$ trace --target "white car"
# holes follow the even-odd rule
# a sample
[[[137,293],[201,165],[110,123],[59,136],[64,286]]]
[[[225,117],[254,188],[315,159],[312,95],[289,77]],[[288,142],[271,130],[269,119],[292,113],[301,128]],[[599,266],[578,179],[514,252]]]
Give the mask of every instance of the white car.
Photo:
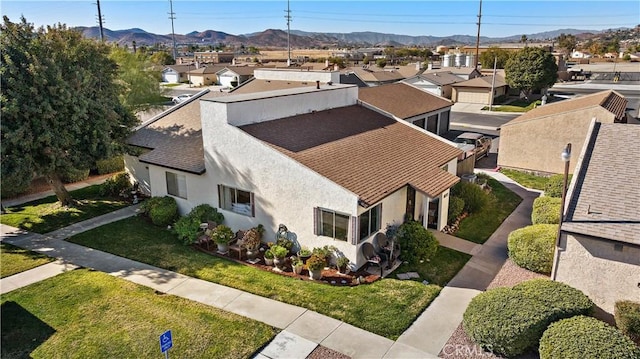
[[[182,102],[186,101],[192,97],[192,95],[188,94],[182,94],[172,98],[172,102],[173,102],[176,104],[182,103]]]

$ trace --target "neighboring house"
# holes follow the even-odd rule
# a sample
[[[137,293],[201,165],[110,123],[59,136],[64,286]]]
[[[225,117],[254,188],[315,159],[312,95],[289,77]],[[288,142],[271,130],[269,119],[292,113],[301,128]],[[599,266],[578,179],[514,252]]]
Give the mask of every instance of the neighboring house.
[[[224,68],[224,66],[206,65],[188,72],[188,78],[191,83],[196,86],[205,86],[214,85],[218,83],[217,72]]]
[[[459,77],[464,80],[468,80],[473,79],[477,77],[481,77],[482,75],[480,71],[473,67],[441,67],[441,68],[426,70],[422,73],[425,74],[443,72],[447,72]]]
[[[367,67],[351,67],[343,70],[343,74],[348,75],[352,75],[356,76],[363,82],[369,86],[377,86],[388,83],[392,83],[397,82],[405,78],[400,72],[392,70],[393,71],[386,71],[382,69],[378,68],[374,65],[364,65]]]
[[[394,71],[400,73],[404,78],[408,78],[416,76],[420,74],[426,70],[422,66],[422,62],[416,62],[416,63],[405,65],[386,66],[384,69],[386,71]]]
[[[585,59],[590,58],[592,57],[591,53],[590,53],[586,51],[573,51],[570,57],[572,58]]]
[[[179,65],[169,65],[164,68],[161,72],[162,82],[173,83],[179,83],[188,81],[188,72],[191,70],[196,69],[196,65],[192,64],[181,64]]]
[[[302,68],[272,69],[256,68],[254,71],[254,77],[231,91],[232,94],[244,94],[285,89],[304,87],[316,87],[320,84],[328,84],[339,83],[340,75],[339,71],[332,71],[314,70]]]
[[[240,85],[251,78],[256,67],[242,66],[228,66],[221,70],[216,73],[218,77],[218,83],[223,86],[230,87],[236,87]]]
[[[497,75],[495,77],[495,83],[493,80],[494,76],[488,76],[478,77],[465,81],[453,84],[452,99],[455,102],[484,104],[490,106],[492,99],[507,94],[508,86],[503,78]]]
[[[439,96],[449,99],[451,99],[452,94],[453,84],[463,82],[463,79],[447,71],[441,72],[425,73],[403,80],[402,82],[406,83]]]
[[[349,258],[356,269],[366,264],[359,246],[369,241],[389,224],[400,224],[407,215],[440,230],[447,223],[449,189],[460,180],[455,174],[457,158],[462,152],[445,141],[403,121],[399,121],[358,104],[358,87],[350,85],[335,84],[309,88],[291,89],[222,97],[209,97],[220,93],[210,93],[144,125],[131,137],[129,143],[147,150],[137,158],[128,155],[125,161],[127,169],[138,182],[146,181],[153,196],[173,195],[183,215],[198,204],[207,203],[219,208],[225,217],[225,223],[235,230],[250,228],[262,223],[266,229],[265,238],[272,239],[280,222],[288,226],[299,244],[310,247],[334,245]]]
[[[556,250],[552,279],[568,284],[584,292],[604,311],[613,314],[615,302],[621,300],[639,301],[640,297],[640,193],[638,185],[640,158],[636,144],[640,142],[640,125],[601,123],[593,121],[580,156],[568,193],[564,220],[561,226],[559,245]]]
[[[231,63],[235,56],[233,52],[203,51],[205,52],[194,52],[194,60],[195,62],[212,64],[217,63]]]
[[[377,110],[390,115],[399,120],[403,120],[437,135],[441,135],[449,131],[450,117],[450,113],[453,103],[445,98],[437,96],[404,83],[397,83],[373,87],[363,88],[359,89],[359,100],[363,103]]]
[[[627,100],[617,92],[609,90],[567,100],[547,104],[531,110],[501,126],[500,137],[500,147],[498,153],[498,166],[545,174],[564,173],[564,164],[559,161],[549,160],[557,158],[567,143],[572,143],[573,148],[571,161],[570,174],[574,170],[578,155],[583,147],[590,123],[593,118],[602,123],[617,123],[626,122],[625,110],[627,105]]]

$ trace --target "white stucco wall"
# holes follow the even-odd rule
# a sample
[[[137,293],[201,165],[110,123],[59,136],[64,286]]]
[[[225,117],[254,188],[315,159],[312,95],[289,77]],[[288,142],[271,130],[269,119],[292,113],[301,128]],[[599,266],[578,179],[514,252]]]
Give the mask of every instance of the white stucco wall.
[[[555,279],[583,291],[597,305],[607,312],[613,314],[615,302],[621,300],[640,301],[640,247],[622,243],[622,251],[614,250],[615,241],[601,240],[574,234],[562,233],[558,258],[554,271],[556,275]]]
[[[124,160],[125,170],[130,176],[130,181],[138,181],[139,185],[139,190],[143,193],[147,195],[151,195],[151,185],[149,172],[148,165],[139,161],[137,157],[125,154],[123,157]]]
[[[199,175],[153,165],[148,165],[149,171],[152,196],[167,196],[166,172],[170,172],[185,175],[186,179],[187,195],[186,199],[174,196],[177,203],[180,214],[185,215],[194,207],[200,204],[207,203],[218,208],[217,193],[217,188],[216,183],[212,184],[210,176],[206,173],[202,175]],[[236,230],[241,228],[235,228]]]
[[[253,71],[255,79],[268,80],[301,81],[315,82],[319,81],[322,83],[332,82],[336,84],[340,83],[340,71],[317,71],[287,70],[265,69],[257,69]]]

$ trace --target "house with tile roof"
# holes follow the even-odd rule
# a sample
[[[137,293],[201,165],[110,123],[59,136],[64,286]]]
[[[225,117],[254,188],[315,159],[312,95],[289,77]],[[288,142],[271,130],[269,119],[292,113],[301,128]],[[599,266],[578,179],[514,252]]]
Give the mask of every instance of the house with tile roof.
[[[170,113],[143,124],[129,140],[130,144],[143,149],[138,157],[126,156],[126,168],[138,182],[146,182],[152,196],[174,196],[183,215],[198,204],[207,203],[219,208],[225,217],[225,223],[235,230],[249,228],[262,223],[266,228],[265,239],[274,238],[278,224],[283,223],[294,233],[299,244],[310,247],[334,245],[349,258],[355,268],[366,264],[359,247],[362,243],[372,241],[375,234],[386,229],[387,225],[401,223],[407,215],[439,230],[447,224],[449,189],[460,180],[456,175],[457,157],[462,153],[454,145],[408,123],[373,110],[359,103],[357,86],[324,83],[320,88],[310,87],[225,96],[217,92],[203,94]]]
[[[453,103],[446,99],[408,84],[402,83],[389,84],[373,87],[361,88],[359,91],[359,101],[375,110],[388,114],[396,119],[405,121],[434,134],[441,135],[449,131],[450,117],[451,108]]]
[[[507,94],[508,86],[504,79],[504,78],[496,74],[494,82],[494,75],[478,77],[465,81],[452,84],[453,89],[451,99],[455,102],[484,104],[489,106],[494,98]]]
[[[639,301],[640,297],[640,193],[637,179],[640,174],[640,158],[635,144],[640,143],[640,125],[604,123],[593,120],[590,125],[584,146],[579,153],[576,169],[569,188],[558,245],[555,251],[552,279],[566,283],[584,292],[604,311],[613,314],[615,302],[621,300]]]
[[[616,91],[608,90],[567,100],[550,103],[531,110],[501,126],[498,156],[498,166],[543,174],[564,173],[564,164],[560,162],[549,160],[557,158],[567,143],[572,143],[573,151],[569,171],[573,174],[577,161],[577,157],[584,145],[591,120],[595,118],[598,123],[626,123],[626,112],[627,100]]]
[[[442,71],[440,72],[425,73],[408,78],[402,81],[403,82],[419,88],[423,90],[448,99],[452,99],[452,92],[453,88],[452,85],[461,82],[466,81],[460,77],[455,75],[448,71]]]

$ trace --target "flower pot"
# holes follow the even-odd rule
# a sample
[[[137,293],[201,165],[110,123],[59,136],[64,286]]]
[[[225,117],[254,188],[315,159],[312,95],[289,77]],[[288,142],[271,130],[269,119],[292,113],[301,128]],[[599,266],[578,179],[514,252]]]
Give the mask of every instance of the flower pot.
[[[265,259],[265,264],[269,266],[272,266],[274,263],[274,259],[272,258],[266,258],[265,256],[264,261]]]
[[[320,280],[322,277],[322,269],[313,270],[309,269],[309,275],[310,279],[315,280]]]
[[[302,263],[306,264],[306,262],[310,257],[311,255],[310,254],[305,256],[302,256],[299,251],[297,254],[297,256],[304,262]]]
[[[255,250],[247,250],[246,253],[248,259],[251,260],[255,259],[259,253],[259,251],[254,249]]]
[[[217,243],[218,251],[218,252],[223,253],[227,253],[228,251],[228,244]]]
[[[293,266],[293,270],[295,274],[301,274],[302,270],[304,266],[302,265],[296,265],[298,266]]]
[[[275,266],[279,269],[284,270],[286,265],[286,261],[285,258],[274,258],[273,262]]]

